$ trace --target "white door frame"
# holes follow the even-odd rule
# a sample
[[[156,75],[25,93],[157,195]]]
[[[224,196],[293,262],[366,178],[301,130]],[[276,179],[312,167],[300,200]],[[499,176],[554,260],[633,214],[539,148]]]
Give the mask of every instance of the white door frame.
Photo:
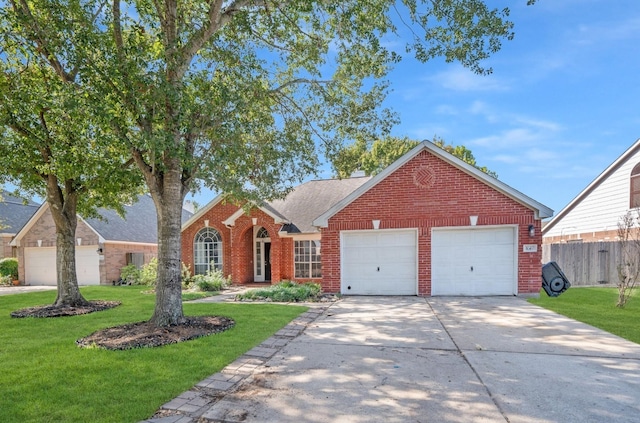
[[[258,232],[263,227],[259,226],[253,226],[253,250],[254,264],[253,268],[254,274],[254,282],[263,282],[266,280],[265,277],[266,263],[264,259],[265,248],[265,244],[271,244],[271,237],[263,238],[257,238]]]

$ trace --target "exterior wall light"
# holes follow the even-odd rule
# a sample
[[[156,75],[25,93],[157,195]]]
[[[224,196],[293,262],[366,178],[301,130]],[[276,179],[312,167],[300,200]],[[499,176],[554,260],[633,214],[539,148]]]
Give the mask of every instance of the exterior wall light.
[[[528,227],[528,232],[530,237],[534,237],[535,235],[535,226],[532,224],[531,223]]]

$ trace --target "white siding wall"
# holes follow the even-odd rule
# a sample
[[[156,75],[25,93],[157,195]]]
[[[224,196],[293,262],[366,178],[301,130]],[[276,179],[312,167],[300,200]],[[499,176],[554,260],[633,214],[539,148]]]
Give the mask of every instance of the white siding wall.
[[[640,160],[640,151],[624,163],[607,178],[598,185],[593,191],[562,218],[546,233],[544,237],[567,235],[610,230],[616,230],[619,219],[629,210],[630,182],[630,175],[633,168]]]

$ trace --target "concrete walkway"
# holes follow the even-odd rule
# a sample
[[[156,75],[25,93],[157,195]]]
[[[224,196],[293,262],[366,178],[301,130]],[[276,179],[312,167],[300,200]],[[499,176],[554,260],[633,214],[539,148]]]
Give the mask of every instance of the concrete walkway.
[[[640,346],[530,304],[517,297],[460,298],[378,297],[348,297],[339,302],[313,308],[273,337],[229,366],[162,407],[164,417],[148,420],[156,423],[225,422],[539,422],[637,422],[640,415]]]

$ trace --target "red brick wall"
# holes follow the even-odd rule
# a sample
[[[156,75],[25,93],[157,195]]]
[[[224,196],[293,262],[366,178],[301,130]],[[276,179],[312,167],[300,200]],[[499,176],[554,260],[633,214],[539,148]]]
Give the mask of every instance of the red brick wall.
[[[380,229],[399,228],[418,228],[418,290],[420,295],[431,295],[431,227],[469,226],[469,216],[478,215],[477,225],[518,225],[518,293],[538,293],[540,288],[541,260],[541,220],[534,220],[534,212],[435,156],[427,151],[423,152],[397,170],[331,218],[328,227],[322,230],[323,287],[326,292],[340,292],[340,230],[372,230],[372,219],[381,220]],[[538,253],[522,253],[523,244],[538,244]],[[536,236],[529,238],[528,229],[529,224],[535,225]]]
[[[263,227],[268,231],[271,241],[271,278],[273,283],[289,277],[293,264],[293,244],[290,239],[277,236],[282,225],[274,223],[274,219],[259,209],[252,210],[249,216],[244,214],[236,220],[234,226],[229,229],[222,222],[226,220],[240,208],[236,205],[221,202],[215,205],[196,221],[182,231],[182,262],[194,269],[193,249],[195,236],[199,230],[205,227],[204,220],[209,220],[209,226],[219,231],[222,237],[223,247],[223,270],[224,274],[231,277],[233,283],[246,284],[254,281],[254,271],[253,228],[252,217],[258,218],[256,227]]]

